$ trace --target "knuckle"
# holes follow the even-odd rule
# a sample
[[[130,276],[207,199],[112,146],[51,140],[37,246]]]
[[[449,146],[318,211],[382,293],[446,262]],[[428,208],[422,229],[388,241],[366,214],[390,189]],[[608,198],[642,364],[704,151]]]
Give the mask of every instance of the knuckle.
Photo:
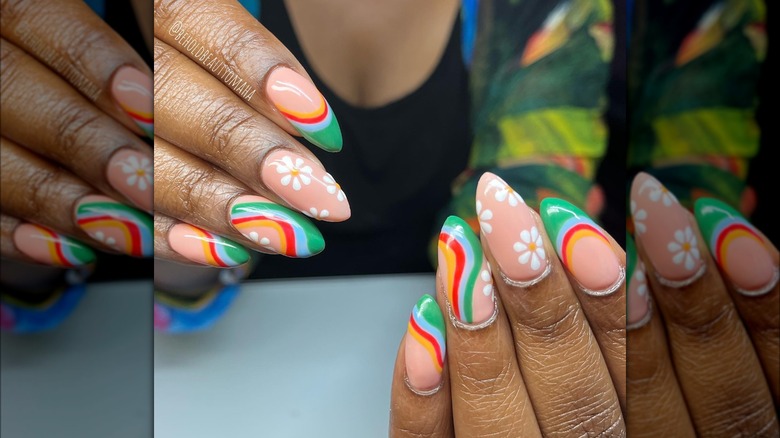
[[[564,413],[565,417],[562,420],[562,435],[569,436],[602,437],[626,437],[625,425],[619,405],[616,400],[610,401],[601,396],[597,396],[583,402],[578,403],[578,406],[568,412]]]
[[[23,55],[21,51],[12,46],[5,39],[0,44],[0,76],[3,80],[0,80],[0,92],[4,97],[3,102],[16,89],[14,86],[15,80],[21,72],[21,63],[23,59]]]
[[[538,340],[540,342],[546,342],[552,339],[564,338],[568,338],[572,336],[579,335],[583,325],[582,311],[580,307],[577,303],[564,303],[558,306],[551,306],[543,311],[538,312],[531,317],[527,318],[519,318],[513,321],[516,330],[526,333],[530,339]]]
[[[209,105],[208,110],[214,129],[209,132],[209,143],[212,147],[205,151],[204,154],[207,159],[218,162],[221,161],[225,162],[227,171],[231,171],[231,166],[227,166],[232,160],[225,160],[224,157],[231,156],[234,148],[243,142],[239,139],[244,135],[242,128],[248,123],[252,122],[252,116],[235,103],[232,98],[220,98]]]
[[[53,132],[57,147],[48,148],[49,155],[54,159],[62,163],[69,163],[78,156],[79,148],[84,145],[93,143],[95,138],[100,131],[99,127],[100,115],[92,111],[86,111],[83,103],[75,99],[57,101],[52,107]]]
[[[245,53],[265,52],[269,46],[269,42],[265,36],[260,33],[251,30],[239,23],[229,23],[224,30],[224,43],[221,43],[223,60],[228,67],[235,72],[241,71],[241,59],[246,57]]]

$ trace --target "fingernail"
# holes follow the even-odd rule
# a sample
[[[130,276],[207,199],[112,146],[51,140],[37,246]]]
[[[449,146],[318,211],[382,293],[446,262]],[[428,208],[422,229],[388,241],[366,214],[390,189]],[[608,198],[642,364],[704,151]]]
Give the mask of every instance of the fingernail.
[[[288,67],[279,67],[271,72],[267,80],[266,91],[269,98],[281,113],[296,129],[303,137],[324,150],[331,152],[339,152],[342,147],[342,137],[339,125],[329,105],[322,95],[310,81]]]
[[[467,223],[457,216],[448,216],[440,232],[438,244],[438,269],[446,284],[447,295],[452,313],[462,324],[480,324],[491,319],[495,312],[494,290],[490,268],[484,257],[480,242]]]
[[[237,198],[232,205],[230,213],[231,222],[238,231],[250,240],[261,246],[278,254],[299,258],[309,257],[322,251],[325,246],[325,242],[319,230],[306,218],[300,214],[261,197],[248,195]]]
[[[644,264],[639,260],[635,245],[631,236],[627,234],[626,242],[627,244],[626,252],[627,262],[627,309],[628,329],[638,328],[645,324],[650,318],[650,300],[648,287],[646,279]]]
[[[153,251],[152,229],[153,229],[151,217],[147,214],[101,195],[89,195],[80,199],[76,205],[75,214],[78,226],[94,239],[113,249],[123,253],[137,257],[148,257],[152,255]]]
[[[279,149],[269,153],[265,160],[261,176],[265,185],[283,199],[307,216],[323,221],[338,222],[348,219],[351,214],[349,203],[342,189],[332,176],[323,169],[320,165],[289,150]]]
[[[240,245],[230,240],[189,224],[180,223],[173,226],[168,233],[168,240],[172,249],[184,257],[194,262],[215,267],[233,267],[246,263],[249,259],[249,253]]]
[[[657,180],[648,174],[641,172],[634,178],[631,189],[632,215],[636,237],[641,243],[658,276],[659,281],[669,287],[681,287],[691,283],[701,277],[706,269],[700,255],[696,234],[685,209],[679,203],[674,195],[670,192]]]
[[[86,265],[95,261],[95,255],[91,249],[76,240],[56,232],[46,227],[25,223],[16,227],[13,233],[14,244],[19,251],[38,262],[43,264],[60,267],[74,267]]]
[[[130,66],[123,66],[118,69],[114,75],[111,86],[112,95],[118,104],[146,134],[149,138],[153,138],[154,134],[153,103],[153,84],[151,76],[142,72],[135,68]]]
[[[153,210],[153,171],[152,160],[150,156],[135,150],[123,147],[114,153],[108,163],[107,178],[112,187],[139,207],[149,212]]]
[[[721,201],[710,198],[699,198],[694,205],[695,216],[703,236],[715,261],[726,274],[737,290],[743,294],[753,296],[768,293],[778,282],[778,268],[768,250],[764,241],[755,228],[736,210]]]
[[[476,198],[477,215],[483,235],[504,276],[510,281],[520,286],[528,286],[542,280],[549,272],[550,268],[541,234],[529,207],[525,204],[521,196],[499,177],[487,171],[479,180]]]
[[[560,260],[579,283],[584,293],[595,295],[604,295],[614,292],[622,283],[625,277],[625,272],[602,229],[581,210],[567,201],[556,198],[544,198],[540,205],[540,215],[546,231],[554,246]]]
[[[414,390],[424,395],[435,392],[441,383],[446,350],[444,318],[434,298],[425,293],[414,307],[409,320],[407,334],[405,342],[405,353],[406,373],[409,386]]]

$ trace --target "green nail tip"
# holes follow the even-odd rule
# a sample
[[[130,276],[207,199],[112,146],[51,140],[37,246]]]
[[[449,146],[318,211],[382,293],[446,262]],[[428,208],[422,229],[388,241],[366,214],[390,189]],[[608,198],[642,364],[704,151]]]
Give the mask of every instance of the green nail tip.
[[[422,318],[426,322],[440,331],[443,337],[445,333],[445,328],[444,319],[440,309],[435,299],[430,294],[424,294],[418,301],[415,307],[415,319]]]
[[[562,255],[568,240],[566,237],[575,233],[582,228],[588,228],[599,234],[603,234],[599,226],[581,209],[566,201],[558,198],[544,198],[540,204],[540,215],[545,229],[559,256]]]
[[[88,247],[78,242],[73,239],[67,238],[67,242],[73,254],[76,258],[81,264],[90,264],[96,260],[96,256],[94,252]]]
[[[637,253],[635,244],[630,234],[626,233],[626,257],[627,261],[626,266],[627,273],[626,273],[629,283],[633,277],[633,274],[637,264]]]
[[[712,240],[719,231],[726,223],[724,220],[731,223],[738,222],[748,227],[753,228],[741,214],[741,213],[729,205],[719,200],[712,198],[700,198],[695,202],[694,209],[694,215],[704,238],[711,251],[716,244]]]
[[[250,255],[247,250],[237,243],[229,239],[220,236],[219,239],[223,245],[228,256],[234,261],[236,265],[241,265],[249,261]]]
[[[299,128],[299,131],[302,136],[312,143],[324,150],[330,152],[340,152],[343,146],[343,139],[339,124],[334,115],[333,114],[332,122],[325,128],[319,131],[309,132]]]

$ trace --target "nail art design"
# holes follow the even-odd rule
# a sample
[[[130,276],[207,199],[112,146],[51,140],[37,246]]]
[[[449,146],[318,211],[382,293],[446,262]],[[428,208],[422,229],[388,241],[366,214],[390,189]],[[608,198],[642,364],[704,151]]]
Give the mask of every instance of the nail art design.
[[[706,269],[698,247],[698,240],[686,211],[679,203],[674,195],[670,192],[658,181],[648,174],[640,172],[632,182],[631,195],[633,218],[637,219],[633,226],[637,232],[636,238],[640,240],[661,282],[670,287],[682,287],[698,279]]]
[[[259,196],[242,196],[237,199],[230,210],[231,222],[238,231],[252,241],[276,253],[292,257],[300,258],[309,257],[322,251],[325,246],[324,239],[318,229],[307,219],[302,215]]]
[[[235,242],[202,229],[188,224],[176,224],[169,230],[168,239],[172,249],[184,257],[197,263],[218,267],[234,267],[247,262],[250,257],[248,252]]]
[[[24,223],[16,227],[13,234],[14,244],[18,250],[36,261],[48,265],[68,268],[82,266],[94,262],[96,256],[91,249],[77,241],[43,226]]]
[[[493,284],[490,268],[486,261],[479,241],[465,221],[455,216],[449,216],[445,222],[440,233],[438,244],[439,269],[443,271],[442,276],[446,281],[448,300],[453,314],[461,322],[467,324],[478,324],[489,320],[495,309]]]
[[[291,151],[283,149],[279,149],[270,153],[265,160],[261,176],[265,185],[290,204],[307,216],[320,220],[336,222],[348,219],[351,213],[349,203],[343,191],[335,179],[318,164]]]
[[[444,318],[434,298],[425,293],[414,307],[409,320],[405,349],[407,378],[410,385],[414,390],[429,391],[435,391],[441,382],[441,374],[443,369],[446,350]]]
[[[632,329],[640,327],[647,323],[651,317],[650,297],[646,277],[645,265],[639,260],[635,245],[631,236],[627,234],[626,240],[627,246],[626,250],[627,264],[627,280],[628,284],[627,291],[627,329]]]
[[[153,251],[152,228],[152,221],[149,215],[101,195],[89,195],[82,198],[76,205],[76,216],[77,224],[89,235],[94,239],[116,250],[132,256],[141,257],[151,256]]]
[[[604,295],[614,292],[622,283],[625,277],[625,272],[602,229],[581,210],[567,201],[555,198],[545,198],[540,205],[540,212],[543,223],[561,261],[580,284],[584,292],[594,295]]]
[[[114,153],[108,163],[107,178],[112,187],[124,195],[138,206],[147,211],[151,211],[153,204],[153,169],[151,157],[133,149],[123,148]]]
[[[278,67],[270,74],[267,80],[266,91],[269,98],[281,113],[296,129],[303,137],[324,150],[331,152],[339,152],[342,147],[342,137],[339,125],[330,106],[322,95],[310,81],[288,67]]]
[[[118,69],[114,75],[111,86],[112,94],[115,100],[120,106],[146,134],[149,138],[153,138],[154,132],[152,78],[148,75],[131,66],[123,66]]]
[[[710,198],[699,198],[695,204],[695,216],[703,236],[716,262],[727,275],[738,291],[746,295],[760,295],[769,291],[778,283],[778,270],[762,238],[754,227],[736,210],[721,201]]]
[[[505,278],[517,286],[529,286],[542,280],[550,270],[543,239],[530,208],[525,204],[521,196],[499,177],[487,171],[480,179],[477,189],[477,215],[481,230]]]

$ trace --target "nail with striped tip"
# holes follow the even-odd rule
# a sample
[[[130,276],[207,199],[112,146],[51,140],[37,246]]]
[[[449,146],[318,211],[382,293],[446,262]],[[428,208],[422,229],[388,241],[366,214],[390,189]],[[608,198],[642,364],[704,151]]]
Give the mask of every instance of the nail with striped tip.
[[[111,91],[115,101],[135,123],[149,138],[153,138],[154,134],[153,95],[153,84],[152,77],[131,66],[122,66],[116,72],[113,77],[111,84]]]
[[[197,227],[187,224],[176,224],[169,230],[168,239],[172,249],[189,260],[200,264],[223,268],[239,266],[249,261],[249,253],[240,245],[228,239]]]
[[[80,199],[75,206],[75,214],[77,225],[91,237],[105,246],[120,252],[137,257],[150,257],[153,253],[153,228],[151,216],[134,208],[127,206],[103,195],[89,195]]]
[[[13,243],[19,251],[36,261],[36,262],[52,266],[67,268],[82,266],[95,261],[95,254],[90,248],[75,240],[59,233],[47,227],[27,223],[23,223],[16,227],[13,233]]]
[[[445,325],[443,316],[434,298],[425,293],[414,307],[409,320],[405,342],[405,356],[406,378],[408,386],[415,392],[421,395],[427,395],[435,393],[442,383],[442,374],[445,361],[446,350]]]

